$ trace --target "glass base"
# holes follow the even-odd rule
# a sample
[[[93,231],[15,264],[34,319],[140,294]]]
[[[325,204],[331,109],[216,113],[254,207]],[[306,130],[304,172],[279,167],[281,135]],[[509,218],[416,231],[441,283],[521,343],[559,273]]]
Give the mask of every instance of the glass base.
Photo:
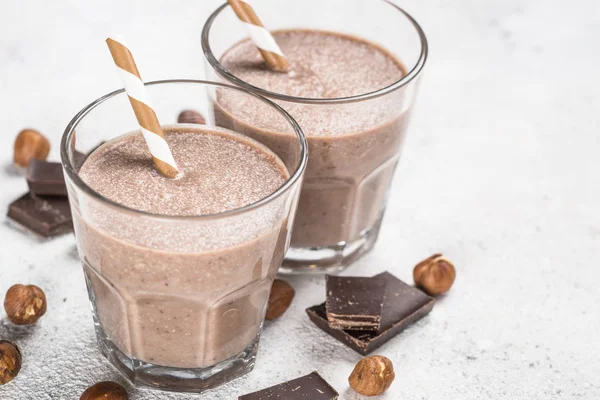
[[[358,240],[351,242],[343,242],[330,246],[297,248],[299,247],[290,247],[280,268],[279,273],[288,275],[329,274],[336,274],[342,272],[354,262],[373,248],[378,237],[381,224],[381,218],[373,228],[362,233]]]
[[[96,331],[100,350],[113,366],[123,374],[135,385],[168,391],[201,393],[231,381],[250,372],[254,368],[259,340],[259,336],[244,350],[238,354],[213,366],[204,368],[180,368],[157,365],[126,356],[106,335],[100,326],[96,324]]]

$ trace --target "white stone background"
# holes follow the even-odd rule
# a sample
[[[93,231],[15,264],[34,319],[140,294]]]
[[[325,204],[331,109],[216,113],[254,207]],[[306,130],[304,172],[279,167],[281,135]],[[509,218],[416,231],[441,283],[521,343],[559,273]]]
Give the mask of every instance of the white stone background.
[[[439,250],[457,263],[457,282],[449,295],[439,300],[431,315],[377,351],[394,361],[397,379],[383,399],[465,400],[470,399],[600,399],[600,47],[600,6],[597,0],[498,0],[428,1],[404,0],[400,3],[419,20],[429,36],[431,52],[411,129],[395,182],[383,231],[376,249],[349,269],[347,274],[372,275],[387,269],[410,283],[414,263]],[[57,160],[59,139],[69,119],[89,101],[119,86],[103,41],[106,36],[121,31],[135,49],[146,80],[181,77],[201,79],[204,70],[198,35],[206,17],[220,2],[216,0],[132,1],[105,0],[83,1],[0,0],[0,187],[0,207],[4,207],[27,190],[24,179],[10,170],[14,135],[28,125],[44,132],[53,142],[51,158]],[[35,327],[17,329],[0,313],[0,337],[16,341],[24,353],[24,366],[16,380],[0,388],[0,399],[76,399],[87,386],[104,379],[124,381],[97,351],[80,264],[75,260],[74,239],[68,236],[41,243],[2,223],[0,227],[0,294],[16,282],[38,284],[47,292],[49,313]],[[363,399],[348,389],[347,377],[360,356],[319,331],[308,321],[303,309],[324,300],[324,286],[321,278],[292,279],[298,294],[288,314],[265,328],[256,369],[251,374],[205,395],[182,395],[130,388],[131,399],[228,399],[317,370],[339,391],[343,400]]]

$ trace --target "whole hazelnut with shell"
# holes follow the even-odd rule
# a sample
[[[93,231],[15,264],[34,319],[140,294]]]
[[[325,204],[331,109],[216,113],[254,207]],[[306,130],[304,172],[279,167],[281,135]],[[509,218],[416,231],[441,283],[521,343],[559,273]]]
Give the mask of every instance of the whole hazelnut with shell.
[[[395,378],[395,374],[391,360],[383,356],[376,355],[362,359],[358,362],[349,378],[349,384],[357,393],[367,396],[376,396],[384,393],[390,386]]]
[[[265,318],[268,320],[273,320],[282,316],[289,307],[295,295],[295,289],[287,282],[280,279],[275,279],[272,286],[268,301],[268,304]]]
[[[8,341],[0,340],[0,385],[3,385],[13,380],[18,374],[21,368],[22,362],[22,356],[17,346]]]
[[[115,382],[109,381],[103,381],[105,382],[100,382],[90,387],[84,391],[79,400],[128,400],[128,395],[126,390],[119,384]]]
[[[31,159],[34,158],[44,160],[47,158],[50,150],[50,144],[47,138],[37,131],[32,129],[23,129],[17,136],[14,143],[14,153],[13,158],[16,165],[23,167],[27,167]]]
[[[195,110],[191,110],[187,109],[189,110],[184,110],[179,114],[177,122],[179,123],[202,124],[206,124],[206,121],[202,114]]]
[[[5,296],[4,305],[5,310],[10,321],[17,325],[27,325],[35,323],[45,314],[47,307],[46,298],[44,292],[38,287],[34,285],[26,285],[16,284],[9,288]]]
[[[416,285],[428,294],[433,296],[442,294],[449,291],[456,277],[456,273],[454,265],[440,254],[435,254],[430,257],[422,261],[416,265],[413,271],[414,280]]]

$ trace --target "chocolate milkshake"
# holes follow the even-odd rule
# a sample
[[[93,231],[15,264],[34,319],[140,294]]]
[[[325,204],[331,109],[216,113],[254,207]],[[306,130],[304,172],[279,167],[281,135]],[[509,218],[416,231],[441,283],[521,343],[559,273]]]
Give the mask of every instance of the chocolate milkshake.
[[[90,155],[79,172],[81,179],[99,195],[119,205],[115,206],[99,203],[73,206],[76,233],[96,318],[102,333],[125,356],[139,362],[160,366],[196,369],[209,367],[234,357],[256,343],[264,316],[265,307],[271,285],[284,254],[287,211],[285,199],[275,200],[253,210],[231,217],[224,214],[260,201],[280,188],[290,175],[282,161],[265,146],[239,134],[222,128],[199,128],[192,125],[176,125],[165,128],[166,138],[182,173],[179,179],[166,179],[157,172],[141,135],[136,133],[125,135],[104,144]]]
[[[292,237],[289,265],[312,268],[320,265],[320,257],[330,257],[324,265],[346,265],[354,258],[370,248],[375,241],[384,210],[388,191],[407,127],[413,96],[404,90],[398,90],[379,96],[353,102],[346,98],[368,94],[389,87],[407,75],[404,66],[393,55],[377,45],[356,37],[331,32],[299,29],[273,32],[274,37],[293,67],[288,73],[280,73],[267,69],[256,47],[248,40],[240,41],[223,54],[219,62],[227,72],[244,82],[273,94],[272,98],[293,116],[307,135],[309,147],[309,160]],[[287,141],[291,140],[289,127],[281,125],[280,130],[274,130],[268,114],[255,112],[249,104],[240,104],[240,99],[227,93],[217,95],[217,115],[222,126],[233,126],[266,143],[284,155]],[[306,261],[296,259],[294,254],[296,250],[305,251]],[[311,259],[310,251],[331,250],[334,254],[318,253]],[[319,101],[336,98],[335,102]]]

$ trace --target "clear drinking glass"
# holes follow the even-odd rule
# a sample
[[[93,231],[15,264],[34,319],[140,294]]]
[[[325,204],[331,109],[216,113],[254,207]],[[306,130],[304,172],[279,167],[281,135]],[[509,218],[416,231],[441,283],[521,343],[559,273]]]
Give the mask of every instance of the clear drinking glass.
[[[281,105],[297,120],[307,136],[309,148],[309,160],[289,250],[281,271],[289,273],[333,272],[340,271],[373,247],[378,235],[393,174],[397,164],[417,89],[419,78],[427,57],[427,42],[423,31],[411,16],[391,2],[380,0],[308,0],[292,2],[285,1],[253,0],[252,5],[270,30],[310,29],[330,31],[363,38],[385,49],[404,64],[406,74],[392,85],[373,92],[351,97],[323,99],[294,97],[264,90],[234,76],[220,63],[220,59],[229,48],[247,37],[247,33],[228,5],[224,4],[209,17],[202,32],[202,44],[207,63],[207,74],[210,79],[228,82],[266,97]],[[293,131],[282,129],[271,133],[251,122],[245,132],[252,137],[260,137],[284,145],[285,141],[293,140]],[[325,135],[312,131],[310,126],[322,126]],[[223,100],[220,108],[231,107],[233,103]],[[235,121],[224,118],[221,123],[226,126]]]
[[[159,119],[164,126],[175,126],[178,114],[184,109],[199,110],[207,119],[206,127],[217,127],[213,105],[216,94],[227,93],[270,114],[277,126],[287,124],[294,137],[280,157],[288,169],[290,177],[277,191],[253,204],[219,214],[189,217],[176,217],[152,214],[128,208],[103,197],[83,182],[78,173],[87,156],[101,143],[139,129],[125,93],[121,89],[94,101],[75,116],[66,129],[61,145],[61,153],[73,216],[79,253],[82,261],[92,307],[92,312],[100,349],[112,364],[136,384],[171,390],[198,392],[214,387],[250,371],[253,367],[270,288],[286,251],[307,158],[305,138],[297,124],[284,110],[267,100],[238,88],[201,81],[178,80],[146,83],[146,87]]]

